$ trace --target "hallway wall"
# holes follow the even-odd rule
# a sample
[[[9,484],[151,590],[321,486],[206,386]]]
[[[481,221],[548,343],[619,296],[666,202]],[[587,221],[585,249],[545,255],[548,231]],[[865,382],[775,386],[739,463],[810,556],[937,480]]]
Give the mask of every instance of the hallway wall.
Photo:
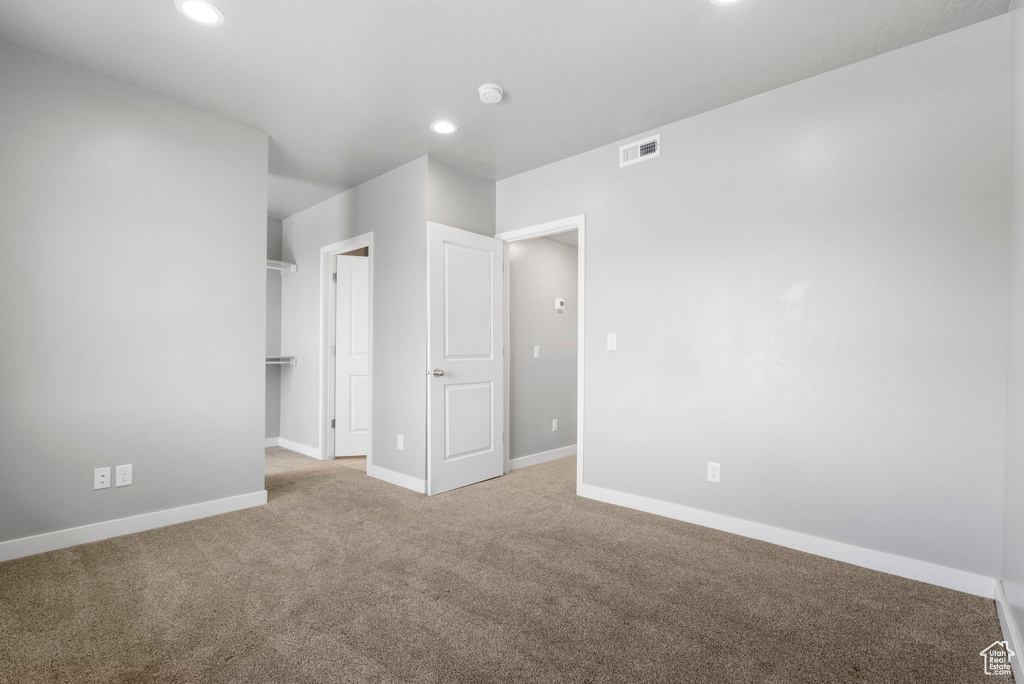
[[[509,386],[510,402],[510,459],[524,457],[576,444],[577,383],[578,249],[543,237],[509,243],[509,271],[510,368]],[[556,297],[566,301],[564,313],[556,313],[554,303]],[[534,345],[541,346],[541,358],[534,358]],[[559,421],[558,432],[552,431],[552,418]]]
[[[297,356],[297,365],[282,372],[281,438],[306,446],[309,453],[319,453],[319,364],[320,248],[370,231],[374,232],[373,265],[374,269],[372,415],[373,465],[419,480],[426,478],[426,399],[425,368],[426,346],[426,233],[428,220],[446,221],[467,230],[493,235],[494,184],[439,160],[424,156],[284,220],[283,259],[298,263],[298,272],[283,278],[282,349]],[[396,447],[399,433],[404,436],[404,449]]]

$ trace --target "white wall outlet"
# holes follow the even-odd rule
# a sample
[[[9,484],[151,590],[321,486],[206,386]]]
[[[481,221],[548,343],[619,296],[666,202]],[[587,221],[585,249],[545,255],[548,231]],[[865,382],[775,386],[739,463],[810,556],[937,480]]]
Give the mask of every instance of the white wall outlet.
[[[133,464],[128,464],[126,465],[120,465],[116,466],[115,475],[115,487],[121,487],[131,485],[133,482]]]
[[[540,348],[539,344],[534,346],[533,354],[533,358],[538,359],[536,358],[540,358]]]
[[[607,350],[617,350],[617,333],[607,333]]]
[[[111,470],[108,466],[104,468],[98,468],[94,470],[94,490],[108,488],[111,486],[110,482]]]
[[[397,449],[400,450],[404,450],[404,435],[398,433],[397,438]]]
[[[715,462],[708,462],[707,478],[709,482],[720,483],[721,467],[719,463]]]
[[[558,430],[558,419],[556,418],[552,420],[552,431],[555,432]]]

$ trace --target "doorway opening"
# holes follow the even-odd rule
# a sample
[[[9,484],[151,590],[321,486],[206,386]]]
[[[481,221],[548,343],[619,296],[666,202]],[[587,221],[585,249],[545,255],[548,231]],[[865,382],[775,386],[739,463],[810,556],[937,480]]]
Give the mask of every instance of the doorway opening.
[[[577,487],[583,482],[583,396],[585,284],[584,259],[585,217],[578,216],[550,223],[496,235],[505,243],[504,289],[505,293],[505,472],[515,469],[573,455],[577,456]]]
[[[340,460],[346,465],[364,471],[372,461],[372,363],[373,321],[372,311],[373,289],[373,234],[367,234],[321,248],[322,305],[321,310],[321,458],[325,460]]]
[[[510,327],[509,244],[576,231],[576,329],[575,420],[557,415],[545,416],[551,427],[576,425],[575,450],[569,445],[530,454],[534,463],[576,452],[577,492],[582,484],[584,468],[584,363],[585,261],[585,231],[583,215],[542,225],[499,234],[491,237],[428,221],[427,242],[427,414],[426,493],[433,495],[500,476],[514,467],[509,458],[511,442],[509,380],[512,373]],[[556,316],[564,316],[569,306],[569,293],[551,293],[551,304]],[[516,467],[530,464],[528,459],[515,463]],[[549,240],[547,245],[572,247]],[[536,342],[529,343],[531,357]],[[572,340],[555,346],[572,345]]]
[[[505,354],[508,365],[507,468],[511,470],[576,454],[577,390],[578,231],[573,230],[551,235],[521,240],[506,244],[508,332],[508,343]]]

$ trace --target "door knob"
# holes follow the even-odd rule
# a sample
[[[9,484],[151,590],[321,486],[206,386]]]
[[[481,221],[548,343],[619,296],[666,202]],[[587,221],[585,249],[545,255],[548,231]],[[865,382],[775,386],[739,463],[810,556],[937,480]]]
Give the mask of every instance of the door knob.
[[[445,371],[439,368],[435,368],[432,372],[433,377],[441,377],[445,375]]]

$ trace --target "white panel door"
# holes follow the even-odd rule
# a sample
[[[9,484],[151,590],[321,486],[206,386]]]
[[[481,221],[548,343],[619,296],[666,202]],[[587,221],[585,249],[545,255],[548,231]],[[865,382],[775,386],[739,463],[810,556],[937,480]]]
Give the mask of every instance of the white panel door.
[[[503,276],[503,244],[496,239],[434,223],[428,223],[428,422],[427,493],[435,494],[502,475],[503,471]]]
[[[335,387],[335,404],[334,456],[367,455],[368,440],[369,292],[368,257],[339,255],[335,257],[337,280],[336,286]]]

